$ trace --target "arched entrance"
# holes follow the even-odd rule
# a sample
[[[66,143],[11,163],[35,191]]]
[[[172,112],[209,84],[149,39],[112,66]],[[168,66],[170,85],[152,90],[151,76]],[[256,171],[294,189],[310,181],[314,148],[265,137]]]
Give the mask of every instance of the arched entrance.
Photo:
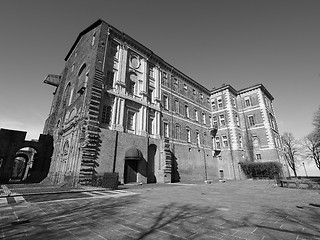
[[[132,183],[137,182],[137,177],[139,164],[140,160],[142,160],[143,157],[141,151],[136,148],[135,146],[131,147],[126,151],[125,155],[124,176],[124,183]]]
[[[34,160],[37,159],[37,152],[34,148],[30,147],[24,147],[20,149],[16,152],[13,162],[11,176],[9,182],[14,183],[19,183],[27,180],[31,172]]]

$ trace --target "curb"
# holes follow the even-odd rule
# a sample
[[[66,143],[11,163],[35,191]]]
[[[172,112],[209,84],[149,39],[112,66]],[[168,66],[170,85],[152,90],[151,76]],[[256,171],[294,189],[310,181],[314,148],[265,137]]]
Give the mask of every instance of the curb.
[[[84,192],[101,191],[107,191],[105,190],[114,191],[110,189],[90,189],[86,190],[84,189],[82,190],[77,190],[61,191],[53,192],[55,191],[49,192],[31,193],[12,193],[12,192],[6,195],[0,195],[0,198],[12,197],[21,196],[40,195],[52,194],[69,193],[79,193]]]

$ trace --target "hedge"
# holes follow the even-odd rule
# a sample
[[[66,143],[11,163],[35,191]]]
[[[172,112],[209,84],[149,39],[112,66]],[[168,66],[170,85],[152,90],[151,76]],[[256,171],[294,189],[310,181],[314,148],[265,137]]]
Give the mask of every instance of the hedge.
[[[241,162],[240,165],[245,175],[249,178],[267,178],[272,179],[276,176],[274,175],[280,176],[282,171],[282,165],[278,162]]]

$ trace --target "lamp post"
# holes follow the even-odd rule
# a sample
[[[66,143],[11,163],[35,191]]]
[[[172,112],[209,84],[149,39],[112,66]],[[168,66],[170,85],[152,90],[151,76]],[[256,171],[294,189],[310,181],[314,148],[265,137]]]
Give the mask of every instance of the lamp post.
[[[308,177],[307,173],[304,162],[302,162],[306,176],[307,177]]]

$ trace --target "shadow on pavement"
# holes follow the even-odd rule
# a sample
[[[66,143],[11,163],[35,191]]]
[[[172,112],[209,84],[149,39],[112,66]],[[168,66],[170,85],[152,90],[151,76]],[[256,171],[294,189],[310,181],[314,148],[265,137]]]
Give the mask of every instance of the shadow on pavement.
[[[154,210],[145,215],[155,216],[150,221],[149,229],[141,233],[137,239],[147,239],[154,234],[159,235],[158,231],[170,233],[173,239],[177,236],[189,239],[205,239],[211,237],[222,238],[226,235],[242,238],[251,239],[286,239],[297,239],[297,235],[302,239],[311,239],[320,238],[320,222],[319,213],[306,205],[305,212],[297,212],[297,214],[293,214],[281,209],[265,209],[263,215],[252,213],[243,214],[238,218],[231,212],[226,209],[216,208],[198,207],[194,205],[187,205],[179,206],[175,203],[162,208],[156,216]],[[169,234],[168,236],[162,239],[171,239]]]
[[[20,219],[27,220],[30,222],[29,223],[13,225],[11,223],[14,218],[8,218],[4,221],[0,221],[0,239],[64,239],[93,239],[99,235],[107,233],[109,228],[113,225],[116,225],[119,220],[116,218],[118,210],[125,206],[129,206],[137,202],[139,200],[133,196],[128,198],[116,199],[87,200],[89,201],[79,203],[75,202],[69,203],[65,203],[60,206],[56,204],[53,205],[44,203],[29,207],[12,206],[16,216]],[[0,208],[0,216],[8,215],[9,211]],[[104,230],[99,234],[93,230]]]
[[[259,211],[255,209],[242,209],[235,212],[230,209],[219,207],[213,208],[202,205],[173,203],[166,205],[152,207],[142,204],[143,200],[140,196],[132,196],[119,199],[98,200],[82,202],[62,203],[64,205],[38,204],[36,208],[15,210],[19,218],[30,220],[30,223],[14,226],[10,224],[0,224],[6,239],[142,239],[206,239],[210,237],[223,239],[228,236],[250,239],[298,239],[297,235],[303,239],[311,239],[320,238],[320,227],[319,208],[307,205],[295,210],[262,207]]]

